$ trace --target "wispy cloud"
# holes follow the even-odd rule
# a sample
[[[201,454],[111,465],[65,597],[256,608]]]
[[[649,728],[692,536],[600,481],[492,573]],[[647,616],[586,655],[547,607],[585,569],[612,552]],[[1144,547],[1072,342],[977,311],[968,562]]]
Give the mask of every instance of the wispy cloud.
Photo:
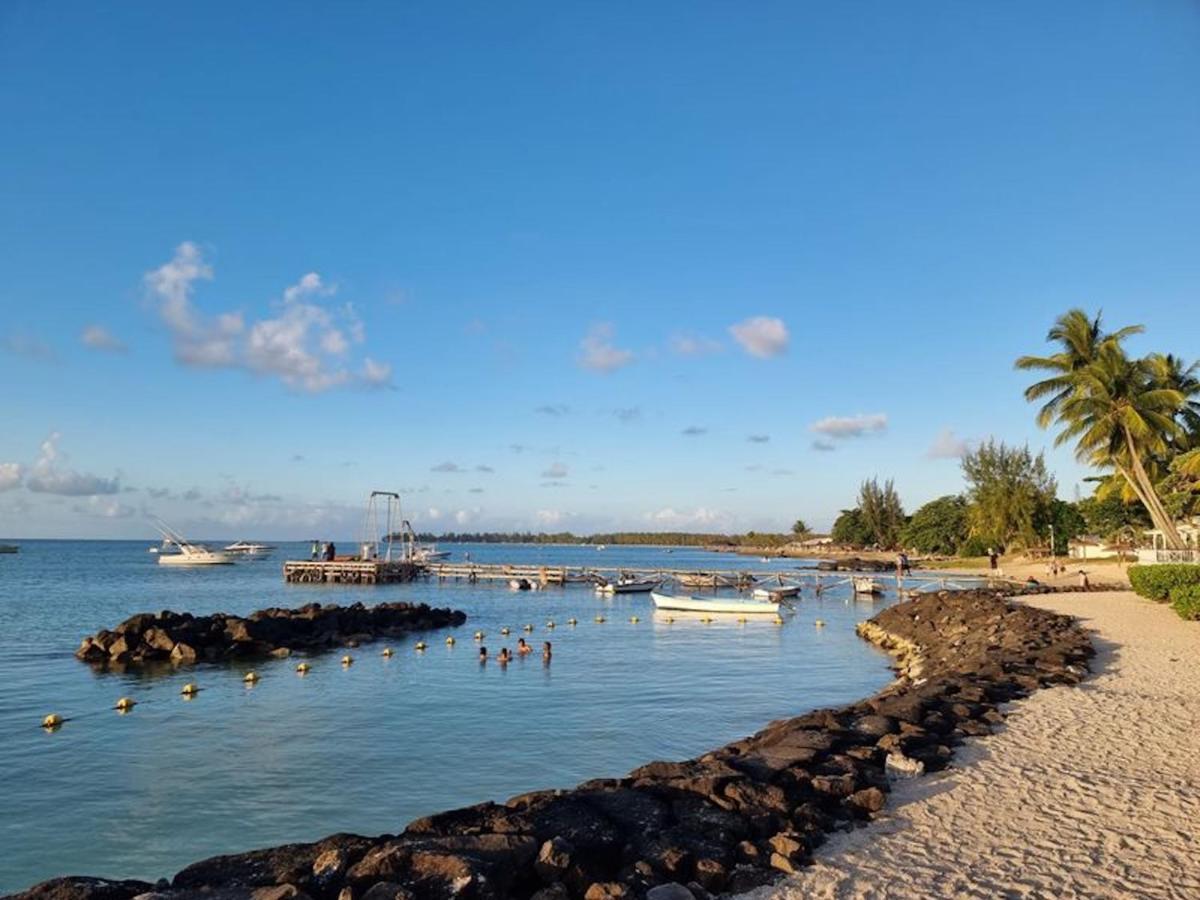
[[[633,361],[634,357],[633,351],[616,347],[613,342],[614,330],[610,323],[597,323],[580,342],[580,354],[577,361],[583,368],[602,373],[610,373],[627,365]]]
[[[551,417],[560,417],[568,415],[570,411],[570,407],[565,404],[544,404],[535,408],[535,413]]]
[[[89,496],[86,502],[74,504],[72,508],[75,513],[90,517],[114,519],[131,517],[137,512],[134,508],[121,503],[116,498],[96,496]]]
[[[495,472],[494,468],[488,465],[484,464],[479,464],[474,467],[475,471],[479,473],[490,474]]]
[[[701,436],[707,433],[708,429],[705,427],[692,425],[682,429],[680,433],[685,436]]]
[[[926,456],[931,459],[959,459],[965,455],[969,448],[968,442],[956,436],[955,432],[949,428],[942,428],[927,451]]]
[[[66,466],[66,459],[58,447],[61,435],[55,431],[41,444],[39,456],[25,478],[25,485],[31,492],[68,496],[108,495],[120,492],[119,479],[79,472]]]
[[[670,338],[670,350],[677,355],[691,357],[697,357],[706,356],[722,352],[724,348],[720,341],[708,337],[682,333],[677,333]]]
[[[568,476],[569,471],[566,465],[560,462],[556,462],[552,464],[541,473],[542,478],[557,480],[562,479]]]
[[[821,419],[811,425],[810,430],[827,438],[838,440],[852,439],[886,431],[888,424],[888,416],[883,413],[874,413],[842,417],[832,416]]]
[[[753,443],[758,443],[760,444],[770,442],[770,435],[764,434],[752,434],[747,436],[747,441]]]
[[[55,359],[55,354],[52,348],[39,338],[21,331],[14,331],[0,337],[0,351],[13,355],[40,361],[49,361]]]
[[[784,322],[779,318],[760,316],[746,319],[731,326],[729,330],[733,337],[744,350],[751,355],[760,358],[768,358],[777,356],[786,352],[789,342],[789,332]]]
[[[8,491],[19,487],[22,482],[24,474],[23,466],[15,462],[0,463],[0,492]]]
[[[704,507],[698,507],[692,511],[678,510],[669,506],[645,514],[644,518],[659,527],[684,529],[704,527],[723,530],[732,523],[732,517],[729,513]]]
[[[831,452],[836,450],[836,446],[830,441],[821,439],[815,439],[811,445],[812,449],[819,452]]]
[[[613,415],[622,423],[629,424],[638,420],[641,418],[642,412],[639,407],[629,407],[625,408],[619,408],[613,411]]]
[[[463,467],[452,461],[446,461],[431,467],[430,471],[437,473],[461,473],[465,471]]]
[[[80,335],[80,340],[86,346],[97,351],[116,353],[123,353],[127,351],[127,346],[106,328],[98,324],[91,324],[84,328]]]
[[[249,323],[241,311],[225,312],[212,317],[201,312],[192,301],[198,283],[213,280],[214,273],[197,244],[186,242],[179,245],[170,261],[144,275],[144,285],[173,339],[176,359],[187,366],[206,368],[239,368],[257,375],[275,377],[294,390],[315,393],[341,387],[385,387],[391,385],[392,367],[365,356],[356,372],[347,359],[352,347],[365,343],[365,326],[349,303],[334,308],[321,303],[337,293],[337,285],[326,282],[318,272],[309,272],[284,289],[275,314]]]

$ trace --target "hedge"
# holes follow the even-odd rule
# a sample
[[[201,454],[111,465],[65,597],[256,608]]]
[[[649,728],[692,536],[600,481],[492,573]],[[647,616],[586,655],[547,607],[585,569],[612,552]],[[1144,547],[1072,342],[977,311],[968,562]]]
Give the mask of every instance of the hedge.
[[[1173,589],[1200,585],[1200,565],[1188,564],[1160,564],[1158,565],[1134,565],[1129,568],[1129,576],[1132,588],[1141,596],[1160,602],[1167,601],[1171,596]]]
[[[1181,618],[1189,620],[1200,620],[1200,585],[1194,584],[1176,586],[1170,592],[1171,603],[1173,608]]]

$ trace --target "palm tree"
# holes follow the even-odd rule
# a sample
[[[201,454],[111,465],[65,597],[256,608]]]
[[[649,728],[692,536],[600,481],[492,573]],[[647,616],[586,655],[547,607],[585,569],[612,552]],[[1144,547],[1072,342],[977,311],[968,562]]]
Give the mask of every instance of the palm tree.
[[[1182,430],[1175,417],[1186,402],[1186,396],[1178,389],[1162,386],[1153,360],[1130,360],[1117,340],[1107,339],[1101,342],[1091,363],[1075,370],[1070,377],[1070,387],[1055,404],[1052,418],[1063,427],[1055,439],[1056,446],[1076,441],[1076,456],[1080,461],[1117,470],[1147,510],[1171,549],[1183,549],[1184,545],[1171,516],[1165,508],[1146,467],[1146,461],[1165,455]]]
[[[1186,451],[1195,447],[1200,441],[1200,398],[1200,362],[1188,364],[1181,358],[1172,354],[1153,353],[1146,359],[1151,367],[1154,379],[1159,386],[1180,392],[1185,399],[1177,414],[1185,430],[1180,436],[1182,442],[1176,449]]]
[[[1051,376],[1030,386],[1024,393],[1027,401],[1044,401],[1037,415],[1038,426],[1046,428],[1056,421],[1064,427],[1056,439],[1056,446],[1077,439],[1076,458],[1118,471],[1128,491],[1142,503],[1171,548],[1180,549],[1184,546],[1172,518],[1166,511],[1146,467],[1161,468],[1154,455],[1163,453],[1184,434],[1174,419],[1197,389],[1194,367],[1186,367],[1174,356],[1130,361],[1120,346],[1125,337],[1145,330],[1138,324],[1105,334],[1100,313],[1091,318],[1081,309],[1072,309],[1057,319],[1046,340],[1059,343],[1062,350],[1049,356],[1023,356],[1016,361],[1017,369],[1049,371]]]

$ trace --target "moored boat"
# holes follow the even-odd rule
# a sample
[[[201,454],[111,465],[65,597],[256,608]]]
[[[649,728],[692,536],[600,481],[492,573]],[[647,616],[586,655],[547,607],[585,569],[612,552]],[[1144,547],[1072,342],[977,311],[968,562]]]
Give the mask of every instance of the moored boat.
[[[851,581],[855,594],[872,595],[883,593],[883,588],[881,584],[873,578],[869,576],[852,576]]]
[[[780,584],[778,585],[755,588],[751,593],[752,598],[758,600],[769,600],[778,601],[798,596],[801,590],[801,585]]]
[[[743,614],[779,614],[780,603],[775,601],[745,600],[734,598],[714,598],[685,595],[669,595],[651,591],[651,597],[656,609],[682,611]]]
[[[234,554],[245,556],[267,556],[277,548],[273,545],[240,540],[224,547],[224,552]]]
[[[0,554],[16,554],[19,550],[19,546],[10,544],[0,544]]]
[[[643,593],[652,591],[660,585],[660,579],[621,578],[614,582],[610,581],[603,582],[596,585],[596,592],[603,594]]]
[[[159,565],[183,567],[190,566],[226,565],[234,562],[233,556],[222,550],[213,550],[204,545],[192,543],[164,523],[158,522],[155,526],[163,536],[162,549],[157,560]]]

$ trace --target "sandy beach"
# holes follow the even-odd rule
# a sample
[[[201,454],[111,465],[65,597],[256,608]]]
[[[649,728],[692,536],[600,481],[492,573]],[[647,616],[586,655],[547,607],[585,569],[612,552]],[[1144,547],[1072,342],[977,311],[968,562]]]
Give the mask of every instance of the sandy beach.
[[[1004,730],[967,743],[948,772],[898,786],[881,818],[865,828],[835,837],[819,851],[814,865],[781,885],[754,893],[759,899],[839,898],[1019,897],[1024,898],[1200,898],[1200,625],[1179,620],[1169,608],[1148,603],[1130,592],[1044,595],[1028,602],[1077,617],[1095,634],[1094,674],[1080,686],[1043,690],[1014,706]]]

